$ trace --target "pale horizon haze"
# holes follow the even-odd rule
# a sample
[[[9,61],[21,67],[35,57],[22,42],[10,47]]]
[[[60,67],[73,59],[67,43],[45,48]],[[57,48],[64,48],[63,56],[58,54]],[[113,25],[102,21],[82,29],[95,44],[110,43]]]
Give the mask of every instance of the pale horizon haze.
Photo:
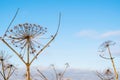
[[[70,67],[71,68],[83,70],[102,70],[108,68],[112,68],[112,66],[110,60],[105,60],[100,57],[99,54],[98,50],[101,44],[105,41],[111,40],[112,41],[116,42],[116,45],[112,48],[115,48],[110,50],[114,53],[112,53],[115,58],[115,62],[117,69],[120,69],[120,17],[120,1],[118,0],[1,0],[0,3],[0,36],[2,36],[7,28],[7,27],[12,19],[17,9],[20,8],[20,9],[17,16],[15,20],[11,26],[12,27],[20,23],[26,23],[26,22],[30,23],[34,23],[42,25],[43,27],[47,27],[48,29],[49,34],[52,35],[56,32],[57,28],[58,22],[59,13],[61,13],[61,25],[57,36],[54,41],[50,44],[50,47],[46,48],[39,56],[37,60],[36,59],[32,65],[33,66],[40,66],[47,67],[51,64],[53,64],[58,68],[64,68],[64,64],[67,62],[69,63]],[[25,66],[13,52],[4,44],[0,40],[0,50],[4,50],[9,54],[13,56],[10,61],[13,63],[17,66],[23,67]]]

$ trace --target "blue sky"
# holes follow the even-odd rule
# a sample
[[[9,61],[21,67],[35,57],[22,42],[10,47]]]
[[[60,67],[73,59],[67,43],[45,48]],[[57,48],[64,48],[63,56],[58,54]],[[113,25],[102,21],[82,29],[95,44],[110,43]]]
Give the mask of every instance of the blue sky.
[[[111,65],[110,61],[102,59],[99,56],[98,49],[101,43],[107,40],[110,40],[115,41],[119,43],[120,41],[120,37],[119,39],[120,33],[120,4],[119,6],[120,2],[119,0],[1,0],[0,5],[0,30],[1,30],[0,34],[1,36],[4,32],[15,13],[18,7],[20,10],[12,26],[16,25],[16,24],[28,22],[31,23],[36,23],[41,25],[47,27],[49,32],[52,34],[56,31],[58,22],[58,16],[60,11],[62,14],[61,25],[58,36],[56,38],[46,50],[39,57],[39,59],[35,62],[32,64],[36,66],[38,65],[45,66],[49,66],[50,64],[54,64],[58,67],[64,67],[64,65],[67,61],[70,64],[71,68],[85,69],[89,70],[100,69],[111,67]],[[117,65],[117,68],[120,68],[119,64],[120,58],[119,60],[120,55],[119,50],[113,50],[116,54],[113,55],[116,56],[115,60]],[[2,45],[0,48],[2,49],[6,48],[9,52],[9,50],[6,46],[2,47],[5,44],[1,43]],[[14,57],[13,59],[16,60],[17,64],[20,64],[17,62],[21,62],[18,60],[19,59]],[[114,47],[120,48],[120,44],[119,44]]]

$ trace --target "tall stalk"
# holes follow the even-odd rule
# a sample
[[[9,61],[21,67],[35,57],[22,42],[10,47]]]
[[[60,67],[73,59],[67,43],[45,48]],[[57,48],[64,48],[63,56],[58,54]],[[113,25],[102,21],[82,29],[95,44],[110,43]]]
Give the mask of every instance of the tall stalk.
[[[109,46],[107,47],[108,49],[108,51],[112,65],[114,71],[115,77],[116,80],[118,80],[118,74],[116,70],[115,64],[111,53]]]
[[[110,49],[110,45],[114,45],[115,43],[111,41],[107,41],[105,42],[101,45],[102,47],[102,51],[100,52],[103,52],[107,49],[109,56],[109,58],[103,57],[105,56],[100,55],[102,58],[111,60],[112,66],[114,71],[115,79],[116,80],[118,80],[118,73],[116,69],[116,67],[114,61],[114,57],[113,59],[112,54]]]

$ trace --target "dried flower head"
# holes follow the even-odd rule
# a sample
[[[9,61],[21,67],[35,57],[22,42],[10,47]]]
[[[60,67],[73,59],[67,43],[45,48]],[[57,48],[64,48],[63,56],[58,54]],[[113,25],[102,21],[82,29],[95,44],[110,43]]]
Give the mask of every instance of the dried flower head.
[[[97,76],[102,80],[115,80],[115,76],[113,72],[111,71],[113,70],[107,69],[105,71],[101,72],[102,73],[97,72]]]
[[[105,72],[106,75],[112,74],[111,70],[109,69],[108,68]]]
[[[0,62],[6,60],[6,61],[12,57],[12,56],[9,55],[4,52],[6,51],[1,51],[0,54]]]
[[[50,65],[52,68],[56,66],[53,64]]]
[[[106,41],[100,45],[99,51],[100,53],[100,57],[106,59],[114,59],[114,57],[107,57],[108,55],[111,56],[109,55],[110,53],[111,55],[110,51],[110,47],[111,45],[115,45],[116,43],[112,41],[108,40],[109,41]],[[108,49],[109,54],[107,54],[105,54],[107,48],[107,51]]]
[[[7,68],[11,68],[15,66],[12,64],[7,64]]]
[[[104,52],[106,49],[107,48],[112,45],[115,45],[115,42],[111,41],[107,40],[109,41],[105,41],[105,42],[101,44],[100,48],[100,52]]]
[[[62,76],[62,73],[58,73],[58,76]]]
[[[44,28],[39,25],[35,24],[23,23],[25,24],[19,24],[13,27],[15,28],[11,29],[10,29],[6,32],[5,37],[6,38],[8,39],[6,40],[10,40],[10,43],[14,45],[16,47],[17,47],[21,49],[21,51],[27,48],[29,48],[29,53],[33,53],[32,54],[36,53],[36,52],[38,48],[41,48],[42,44],[38,41],[38,37],[39,38],[44,35],[47,31],[47,28]]]
[[[67,69],[70,65],[69,64],[69,63],[65,63]]]

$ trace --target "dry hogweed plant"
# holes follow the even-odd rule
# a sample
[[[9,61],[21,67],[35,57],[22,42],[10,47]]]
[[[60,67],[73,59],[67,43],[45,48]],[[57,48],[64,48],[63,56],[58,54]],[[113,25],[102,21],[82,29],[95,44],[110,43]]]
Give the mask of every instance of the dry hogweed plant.
[[[16,68],[13,64],[7,63],[9,62],[7,60],[12,57],[8,55],[7,54],[6,56],[4,51],[1,51],[0,54],[0,73],[2,80],[9,80],[10,78],[14,73],[16,69]]]
[[[48,38],[44,38],[44,37],[47,32],[47,28],[42,27],[41,25],[28,23],[19,24],[10,29],[10,27],[14,20],[19,10],[20,9],[18,9],[14,17],[8,27],[5,33],[1,39],[11,50],[15,53],[26,66],[27,73],[26,71],[27,76],[26,80],[31,80],[30,73],[30,67],[34,60],[37,59],[38,55],[42,53],[40,52],[43,52],[44,49],[48,47],[53,40],[54,40],[58,33],[59,28],[60,26],[61,14],[59,14],[59,19],[58,28],[55,34],[51,36]]]
[[[63,80],[64,76],[64,73],[65,75],[67,68],[68,70],[69,64],[67,63],[65,64],[65,68],[63,72],[57,72],[56,68],[55,67],[53,63],[51,66],[55,74],[56,79],[54,80]]]
[[[100,72],[96,72],[98,77],[102,80],[115,80],[115,76],[113,72],[111,71],[113,70],[107,69],[103,72],[101,74]]]
[[[55,72],[53,72],[55,76],[51,79],[49,79],[44,73],[43,75],[43,71],[42,73],[38,68],[37,71],[38,72],[41,79],[44,80],[63,80],[64,76],[64,73],[65,75],[67,68],[68,70],[69,64],[67,62],[65,65],[65,68],[63,72],[57,72],[56,68],[55,68],[54,64],[51,64],[50,66],[53,70]]]
[[[100,51],[98,52],[104,53],[107,49],[109,57],[103,57],[105,56],[100,54],[100,58],[101,57],[104,59],[111,60],[112,66],[114,71],[115,79],[116,80],[118,80],[118,73],[116,69],[116,67],[114,61],[114,57],[112,57],[112,54],[110,48],[111,45],[115,45],[115,42],[111,41],[105,41],[100,47]]]

